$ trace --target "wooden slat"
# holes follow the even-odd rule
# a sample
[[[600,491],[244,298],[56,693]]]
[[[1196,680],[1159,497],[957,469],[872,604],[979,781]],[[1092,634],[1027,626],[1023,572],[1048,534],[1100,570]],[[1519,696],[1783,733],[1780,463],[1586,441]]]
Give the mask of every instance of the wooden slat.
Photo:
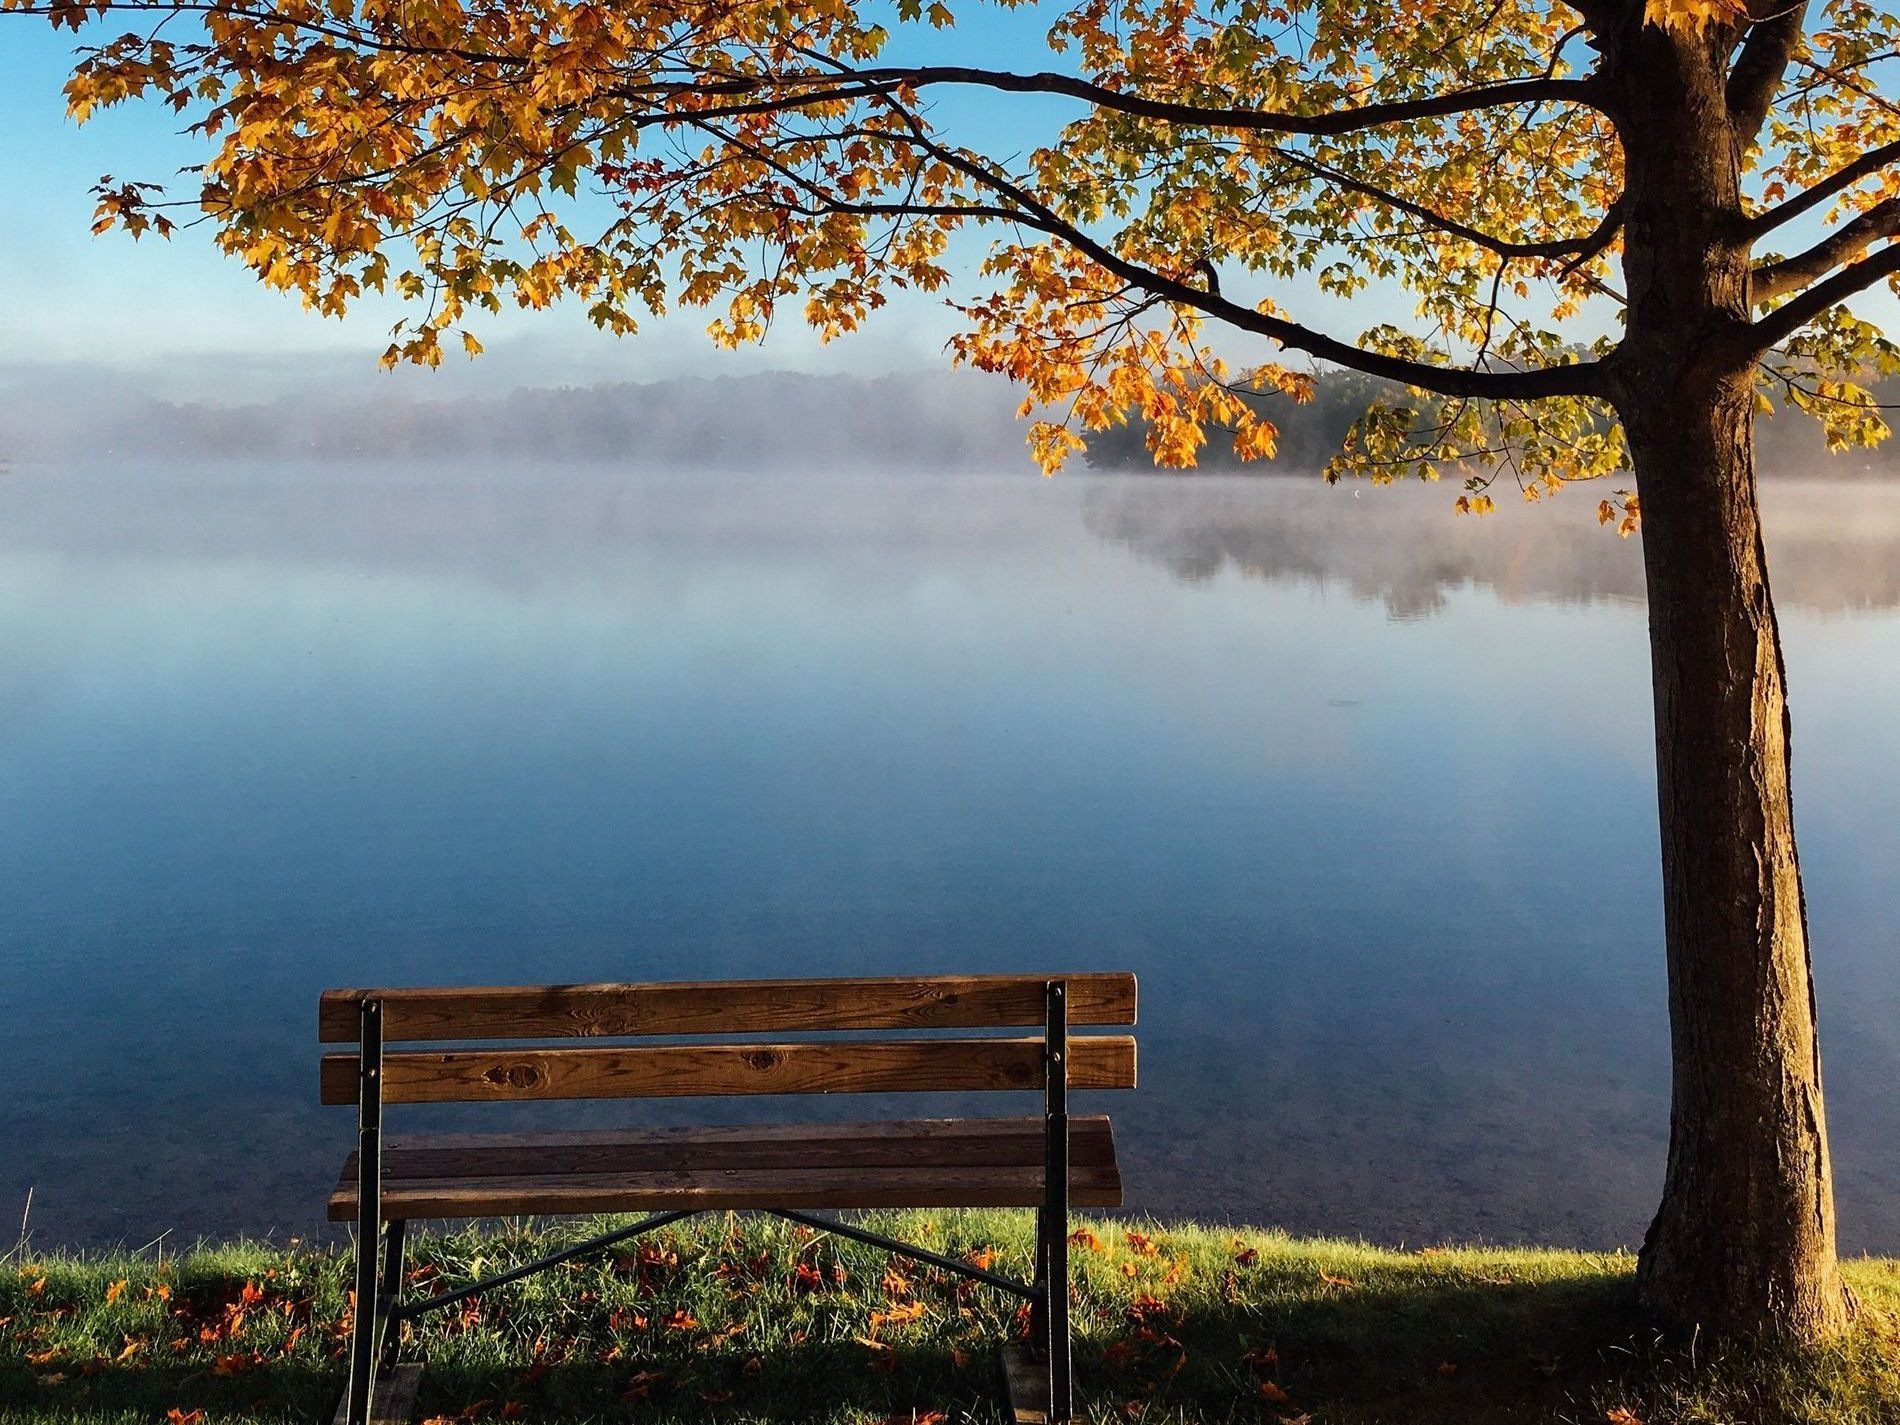
[[[731,1035],[809,1031],[1022,1027],[1042,1024],[1044,984],[1052,977],[1067,982],[1070,1025],[1131,1025],[1136,1022],[1137,984],[1132,973],[1088,973],[1067,975],[1000,975],[813,979],[452,988],[340,989],[325,992],[320,1000],[319,1037],[325,1043],[353,1042],[359,1034],[359,1006],[368,997],[381,1001],[386,1041],[426,1041],[523,1038]]]
[[[755,1175],[732,1173],[725,1182],[691,1174],[591,1174],[561,1178],[433,1179],[409,1180],[387,1186],[382,1202],[384,1220],[663,1211],[685,1208],[720,1211],[773,1208],[844,1209],[888,1207],[1032,1207],[1044,1201],[1040,1166],[959,1170],[952,1168],[881,1170],[871,1178],[852,1171],[810,1169]],[[1109,1167],[1071,1169],[1071,1202],[1082,1207],[1114,1207],[1122,1202],[1119,1174]],[[331,1220],[348,1220],[356,1214],[354,1188],[332,1196]]]
[[[1033,1037],[810,1042],[804,1043],[388,1052],[383,1057],[383,1097],[386,1102],[514,1102],[535,1100],[775,1094],[1029,1090],[1043,1086],[1043,1042]],[[1076,1089],[1133,1088],[1136,1076],[1136,1042],[1128,1036],[1090,1036],[1070,1040],[1069,1084]],[[321,1098],[326,1105],[356,1102],[358,1062],[356,1054],[328,1054],[321,1063]]]
[[[818,1162],[837,1168],[982,1167],[1041,1163],[1046,1125],[1039,1117],[1000,1120],[914,1120],[881,1123],[615,1131],[593,1134],[532,1133],[483,1136],[483,1142],[437,1136],[387,1142],[382,1152],[385,1180],[465,1177],[551,1177],[578,1173],[680,1171],[765,1171],[803,1167]],[[1112,1135],[1106,1116],[1090,1115],[1071,1118],[1071,1162],[1085,1167],[1114,1162]],[[354,1154],[345,1162],[343,1177],[354,1182]]]

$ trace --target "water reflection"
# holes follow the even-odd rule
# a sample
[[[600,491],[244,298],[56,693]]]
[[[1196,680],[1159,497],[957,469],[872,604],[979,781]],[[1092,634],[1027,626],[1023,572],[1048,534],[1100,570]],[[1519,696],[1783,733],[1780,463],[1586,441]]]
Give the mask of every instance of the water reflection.
[[[1463,1236],[1618,1244],[1639,1237],[1659,1179],[1667,1106],[1645,647],[1634,547],[1596,530],[1582,501],[1480,523],[1452,518],[1444,490],[1352,493],[1278,481],[841,475],[655,478],[576,470],[144,469],[129,472],[20,469],[0,480],[0,1031],[33,1080],[0,1106],[0,1214],[32,1188],[44,1240],[147,1239],[161,1230],[311,1230],[348,1128],[314,1106],[313,998],[326,984],[1123,966],[1143,975],[1143,1091],[1117,1105],[1134,1206],[1397,1239]],[[1771,492],[1771,555],[1788,617],[1803,818],[1847,1245],[1900,1249],[1900,972],[1887,888],[1900,826],[1900,672],[1893,657],[1900,501],[1883,489],[1805,486]]]
[[[1446,517],[1452,495],[1443,487],[1320,486],[1315,482],[1154,478],[1100,484],[1089,490],[1083,513],[1090,531],[1161,565],[1182,580],[1198,583],[1228,570],[1262,580],[1305,581],[1382,602],[1395,619],[1427,617],[1445,610],[1450,591],[1473,586],[1489,589],[1504,601],[1613,602],[1640,604],[1644,597],[1640,544],[1608,533],[1587,538],[1595,503],[1587,488],[1529,508],[1509,503],[1488,519]],[[1868,479],[1850,482],[1811,479],[1766,481],[1763,499],[1777,598],[1784,605],[1827,611],[1888,609],[1900,601],[1900,486]]]

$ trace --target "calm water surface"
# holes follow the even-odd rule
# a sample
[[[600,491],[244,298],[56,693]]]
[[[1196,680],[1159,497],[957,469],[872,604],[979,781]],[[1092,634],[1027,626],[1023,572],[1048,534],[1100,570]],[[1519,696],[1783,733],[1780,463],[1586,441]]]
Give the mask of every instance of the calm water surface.
[[[10,1071],[0,1110],[0,1221],[31,1205],[40,1242],[144,1242],[166,1230],[311,1232],[350,1135],[349,1113],[315,1106],[315,996],[326,985],[1116,967],[1143,976],[1143,1089],[1115,1100],[1132,1207],[1414,1242],[1460,1238],[1635,1244],[1656,1198],[1666,1133],[1664,993],[1639,549],[1596,530],[1587,499],[1459,522],[1446,491],[1327,490],[1307,481],[1004,476],[758,478],[555,472],[236,468],[0,474],[0,1039]],[[1807,483],[1771,489],[1769,523],[1795,697],[1798,811],[1809,883],[1845,1246],[1900,1252],[1900,911],[1900,489]],[[862,1112],[866,1103],[789,1103],[803,1114]]]

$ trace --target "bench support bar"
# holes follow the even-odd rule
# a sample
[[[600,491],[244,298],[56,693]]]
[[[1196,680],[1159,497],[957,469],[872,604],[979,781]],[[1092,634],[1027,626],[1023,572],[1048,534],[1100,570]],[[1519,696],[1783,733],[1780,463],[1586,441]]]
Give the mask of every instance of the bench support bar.
[[[539,1272],[616,1245],[695,1214],[694,1210],[677,1210],[651,1216],[633,1224],[581,1242],[539,1259],[457,1289],[397,1307],[394,1314],[397,1320],[412,1320],[428,1312],[456,1304],[491,1289],[510,1284]]]
[[[818,1230],[828,1232],[969,1278],[1033,1302],[1040,1298],[1040,1289],[979,1268],[968,1262],[956,1260],[904,1242],[877,1234],[851,1224],[793,1210],[767,1209],[770,1214]]]

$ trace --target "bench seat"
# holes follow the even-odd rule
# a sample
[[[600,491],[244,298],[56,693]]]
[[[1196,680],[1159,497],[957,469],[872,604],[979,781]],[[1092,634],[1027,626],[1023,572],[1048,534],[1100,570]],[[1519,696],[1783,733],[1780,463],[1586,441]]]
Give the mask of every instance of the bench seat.
[[[385,1220],[657,1211],[901,1207],[1034,1207],[1044,1202],[1045,1120],[1025,1117],[914,1120],[862,1123],[436,1136],[392,1139],[383,1149],[381,1217]],[[1122,1186],[1108,1117],[1074,1115],[1069,1120],[1070,1202],[1086,1207],[1115,1207],[1122,1203]],[[358,1211],[356,1154],[349,1155],[328,1205],[331,1220],[354,1220]]]

